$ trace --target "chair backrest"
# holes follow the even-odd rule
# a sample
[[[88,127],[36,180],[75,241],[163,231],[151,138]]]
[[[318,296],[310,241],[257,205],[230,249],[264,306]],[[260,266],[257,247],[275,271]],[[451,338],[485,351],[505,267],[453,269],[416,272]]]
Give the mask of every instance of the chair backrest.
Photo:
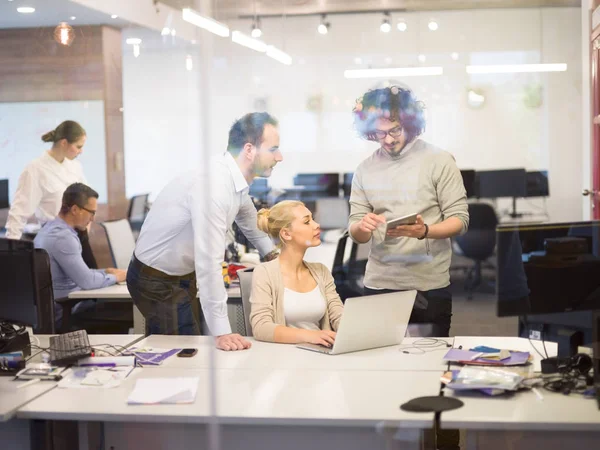
[[[496,212],[492,205],[485,203],[468,203],[468,209],[470,218],[469,223],[469,230],[495,230],[498,223]]]
[[[130,203],[128,213],[128,217],[129,221],[134,222],[143,222],[146,216],[149,194],[143,194],[134,196],[130,199]]]
[[[55,334],[54,300],[50,258],[45,249],[35,249],[34,260],[34,265],[36,273],[37,307],[37,325],[33,331],[38,334]]]
[[[250,314],[251,308],[250,299],[252,287],[252,277],[254,268],[247,268],[236,271],[240,282],[240,290],[242,302],[242,308],[244,317],[245,329],[245,336],[253,336],[252,330],[250,322]]]
[[[362,296],[363,294],[363,281],[367,259],[358,259],[359,253],[362,255],[368,247],[363,244],[360,245],[352,242],[349,258],[346,258],[346,253],[349,236],[348,230],[345,230],[343,234],[339,238],[333,263],[332,272],[336,287],[338,293],[343,302],[348,298]]]
[[[119,220],[99,223],[105,229],[113,262],[115,268],[127,270],[135,248],[135,241],[131,227],[127,219],[123,219]]]

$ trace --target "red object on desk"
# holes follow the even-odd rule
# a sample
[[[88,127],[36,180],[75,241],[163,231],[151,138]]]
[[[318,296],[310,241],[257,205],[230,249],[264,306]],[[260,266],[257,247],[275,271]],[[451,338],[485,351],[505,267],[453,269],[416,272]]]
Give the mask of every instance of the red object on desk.
[[[247,268],[245,267],[247,266],[236,264],[230,263],[228,267],[228,272],[231,280],[237,279],[238,278],[237,273],[238,270]]]

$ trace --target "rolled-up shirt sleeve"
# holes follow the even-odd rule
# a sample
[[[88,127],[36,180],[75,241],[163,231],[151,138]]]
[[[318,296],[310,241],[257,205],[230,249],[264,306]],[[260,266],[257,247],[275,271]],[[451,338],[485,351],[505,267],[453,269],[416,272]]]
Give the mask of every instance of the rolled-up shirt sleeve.
[[[440,160],[434,167],[434,182],[436,189],[439,205],[444,220],[453,217],[458,218],[462,223],[462,227],[461,234],[467,232],[469,225],[469,215],[465,189],[462,177],[454,159],[451,154],[446,153],[444,158],[440,158]]]
[[[226,245],[227,219],[228,200],[226,195],[220,192],[212,192],[209,199],[204,191],[200,180],[192,187],[189,198],[194,240],[194,252],[196,277],[201,306],[210,332],[213,336],[218,336],[231,333],[231,327],[228,319],[227,308],[227,294],[224,284],[222,273],[222,264]]]

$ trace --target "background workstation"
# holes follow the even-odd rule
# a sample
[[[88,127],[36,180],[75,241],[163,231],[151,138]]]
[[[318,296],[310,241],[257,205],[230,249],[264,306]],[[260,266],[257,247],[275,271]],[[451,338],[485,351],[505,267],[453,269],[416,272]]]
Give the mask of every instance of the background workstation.
[[[101,194],[98,218],[90,236],[99,265],[125,268],[147,210],[162,187],[182,171],[200,164],[209,154],[224,149],[228,129],[234,119],[251,110],[267,110],[279,119],[284,160],[269,179],[257,179],[250,190],[259,207],[288,197],[305,200],[325,230],[322,246],[308,251],[308,260],[321,262],[342,276],[341,288],[349,295],[359,292],[369,246],[354,246],[342,233],[347,221],[352,172],[376,147],[358,138],[349,115],[357,96],[369,88],[384,86],[388,78],[349,79],[343,72],[352,69],[441,66],[442,76],[392,77],[391,82],[407,83],[427,105],[427,129],[423,138],[454,154],[463,177],[472,216],[471,232],[455,240],[452,267],[453,314],[451,336],[523,336],[557,341],[562,337],[561,349],[591,342],[592,316],[587,310],[537,318],[518,310],[498,315],[497,288],[504,273],[496,265],[508,254],[497,246],[512,232],[496,233],[496,227],[566,223],[572,224],[599,217],[591,207],[595,196],[581,197],[582,190],[597,191],[600,178],[592,175],[599,148],[591,120],[600,113],[588,100],[597,94],[591,68],[599,50],[595,44],[599,2],[493,2],[498,9],[486,9],[490,2],[434,2],[431,10],[421,10],[425,2],[412,2],[408,11],[404,1],[385,2],[391,13],[385,17],[383,1],[345,2],[307,2],[308,12],[293,2],[168,0],[161,1],[75,0],[0,1],[0,224],[2,228],[23,166],[45,150],[38,137],[68,117],[80,121],[90,134],[81,161],[91,186]],[[318,360],[277,347],[283,365],[268,373],[251,373],[249,385],[236,385],[233,394],[245,400],[239,404],[262,405],[247,387],[273,395],[263,409],[227,410],[221,419],[243,427],[260,421],[273,427],[284,419],[295,427],[311,418],[308,411],[285,409],[298,398],[275,399],[286,388],[299,388],[306,379],[315,385],[348,387],[334,392],[337,411],[346,407],[347,416],[333,417],[331,402],[312,397],[325,416],[312,418],[345,427],[365,420],[372,435],[375,422],[399,419],[403,427],[428,428],[434,418],[399,416],[398,405],[410,395],[436,393],[438,373],[420,384],[416,393],[398,388],[396,372],[389,379],[377,372],[355,379],[339,373],[354,366],[350,356],[325,372],[326,360]],[[537,404],[533,395],[510,400],[474,399],[466,408],[446,415],[443,426],[491,432],[513,429],[523,434],[543,428],[545,433],[597,430],[596,410],[589,402],[582,408],[574,395]],[[25,396],[21,418],[25,421],[41,418],[72,419],[79,414],[90,420],[148,420],[155,413],[129,414],[123,404],[124,390],[118,393],[119,408],[93,409],[95,397],[78,406],[60,400],[60,390],[37,403]],[[264,41],[285,50],[294,58],[291,67],[183,22],[180,9],[188,5],[250,35],[252,25],[260,25]],[[566,63],[567,71],[550,73],[469,74],[464,70],[467,65],[515,64]],[[232,355],[222,367],[223,381],[246,377],[255,363],[264,369],[268,358]],[[394,393],[392,402],[375,403],[367,418],[355,404],[366,396],[359,386],[384,378],[379,395]],[[517,232],[523,242],[535,241],[528,254],[542,251],[545,238],[555,238],[555,231],[542,227]],[[56,25],[65,20],[78,32],[71,47],[59,46],[52,36]],[[241,298],[234,285],[229,312],[235,330],[243,330]],[[425,358],[405,354],[390,366],[422,371]],[[128,426],[107,432],[106,447],[128,435]],[[148,445],[173,436],[158,426],[155,434],[147,429]],[[205,402],[192,411],[196,422],[208,422]],[[193,363],[209,360],[206,353],[186,362],[189,370],[209,370]],[[565,412],[544,430],[548,412],[556,409]],[[167,423],[188,412],[174,408],[162,417]],[[115,286],[117,301],[129,301],[125,286]],[[15,13],[19,6],[36,7],[33,14]],[[379,28],[387,16],[393,29],[387,34]],[[327,35],[315,31],[321,22],[330,24]],[[203,340],[184,344],[208,350]],[[285,370],[305,370],[298,379]],[[247,263],[256,262],[256,255],[242,255]],[[207,436],[191,433],[190,443]],[[248,244],[240,234],[232,234],[241,244]],[[179,374],[178,368],[168,368],[170,377]],[[336,258],[338,246],[344,247],[342,258]],[[139,333],[144,323],[136,312]],[[565,311],[571,305],[553,302]],[[14,423],[0,431],[15,430]],[[483,413],[499,411],[494,418]]]

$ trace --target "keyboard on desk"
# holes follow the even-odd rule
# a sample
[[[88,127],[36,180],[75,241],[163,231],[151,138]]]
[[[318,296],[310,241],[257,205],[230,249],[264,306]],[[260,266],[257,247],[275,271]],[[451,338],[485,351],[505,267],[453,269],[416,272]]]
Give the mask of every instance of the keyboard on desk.
[[[92,352],[87,333],[85,330],[79,330],[77,331],[71,332],[51,337],[49,341],[50,345],[49,347],[51,363],[57,365],[66,365],[74,362],[82,358],[90,356]]]

